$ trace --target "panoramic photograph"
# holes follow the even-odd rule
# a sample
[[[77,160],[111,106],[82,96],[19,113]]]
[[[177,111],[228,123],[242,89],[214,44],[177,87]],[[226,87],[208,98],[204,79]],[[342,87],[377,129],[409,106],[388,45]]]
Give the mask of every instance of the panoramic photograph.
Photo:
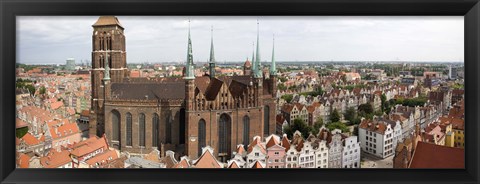
[[[166,16],[17,16],[16,21],[16,168],[156,168],[160,169],[205,168],[229,169],[234,168],[296,169],[363,168],[407,169],[412,168],[465,168],[464,35],[464,16]]]

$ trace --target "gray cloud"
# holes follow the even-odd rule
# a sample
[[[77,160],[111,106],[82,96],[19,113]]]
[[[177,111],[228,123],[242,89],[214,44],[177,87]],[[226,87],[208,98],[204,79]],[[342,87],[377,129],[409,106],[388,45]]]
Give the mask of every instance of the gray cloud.
[[[118,16],[119,20],[125,28],[127,47],[127,62],[131,63],[146,62],[159,62],[184,61],[186,57],[188,19],[191,19],[191,32],[193,44],[194,61],[206,61],[209,55],[210,41],[210,27],[214,25],[214,37],[216,58],[219,62],[228,61],[242,61],[252,56],[252,42],[256,40],[256,19],[260,19],[260,37],[261,57],[263,61],[271,61],[272,37],[275,33],[276,46],[276,59],[280,61],[327,60],[395,60],[432,61],[463,61],[464,39],[464,21],[462,16],[450,17],[370,17],[366,16],[354,17],[335,17],[331,16],[313,17],[189,17],[182,16],[172,17],[130,17]],[[98,17],[92,16],[48,16],[38,17],[22,16],[17,18],[17,54],[18,62],[25,63],[65,63],[65,59],[71,57],[76,58],[78,64],[82,60],[90,60],[91,54],[92,25]]]

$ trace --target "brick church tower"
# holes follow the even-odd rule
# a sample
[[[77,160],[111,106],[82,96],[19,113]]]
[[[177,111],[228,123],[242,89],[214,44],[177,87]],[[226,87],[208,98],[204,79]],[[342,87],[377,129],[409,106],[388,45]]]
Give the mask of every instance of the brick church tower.
[[[110,83],[121,82],[127,75],[125,38],[124,33],[124,29],[116,17],[112,16],[100,16],[98,20],[92,25],[93,29],[92,42],[92,65],[91,74],[92,84],[92,102],[90,122],[90,135],[95,135],[100,136],[104,134],[105,130],[104,114],[105,92],[105,86]]]

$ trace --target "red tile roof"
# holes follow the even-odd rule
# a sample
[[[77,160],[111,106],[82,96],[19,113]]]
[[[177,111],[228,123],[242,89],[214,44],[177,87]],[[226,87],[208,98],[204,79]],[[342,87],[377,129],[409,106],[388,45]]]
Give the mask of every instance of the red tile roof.
[[[19,128],[27,127],[28,125],[26,122],[18,118],[16,118],[16,126],[17,130]]]
[[[237,165],[236,161],[234,161],[227,167],[230,168],[241,168]]]
[[[275,145],[278,145],[279,143],[277,140],[273,135],[266,144],[266,147],[267,149]]]
[[[65,150],[60,151],[62,152],[58,152],[55,150],[51,150],[49,154],[47,156],[43,157],[40,158],[40,161],[44,168],[57,168],[64,165],[70,163],[68,162],[72,162],[69,151]]]
[[[256,161],[254,165],[253,164],[252,168],[263,168],[263,166],[261,165],[259,161]]]
[[[443,146],[422,142],[418,142],[418,143],[412,157],[412,160],[408,168],[464,168],[465,164],[465,156],[464,149],[451,147]]]
[[[34,137],[31,133],[27,132],[21,139],[22,140],[24,140],[26,144],[30,146],[34,145],[38,145],[40,143],[38,139]]]
[[[452,124],[452,128],[458,130],[464,130],[464,119],[459,118],[447,117],[440,117],[439,120],[441,123],[450,124]]]
[[[30,160],[31,157],[26,154],[20,153],[20,155],[17,161],[18,167],[21,168],[29,168],[29,164]]]
[[[81,115],[82,116],[86,116],[86,117],[90,116],[90,111],[88,110],[82,110]]]
[[[97,162],[100,165],[104,165],[118,158],[116,151],[112,150],[107,150],[102,153],[98,154],[91,158],[85,161],[88,165],[95,166]]]
[[[187,160],[188,159],[182,159],[182,160],[173,166],[172,168],[189,168],[190,166],[190,165]]]
[[[261,152],[265,154],[266,152],[265,148],[260,144],[261,140],[259,139],[262,139],[258,136],[256,137],[255,137],[254,141],[249,144],[251,145],[248,145],[248,148],[247,153],[251,153],[252,152],[254,147],[257,145],[260,147]]]
[[[196,162],[195,164],[194,164],[196,168],[222,168],[222,167],[211,153],[209,150],[206,150],[200,157]]]
[[[83,141],[82,141],[73,145],[72,144],[73,149],[70,154],[80,157],[86,154],[93,152],[98,149],[103,148],[104,150],[108,149],[108,146],[106,140],[102,137],[100,138],[95,136]]]
[[[387,128],[386,124],[385,124],[381,122],[374,121],[366,119],[359,124],[359,128],[365,129],[369,131],[376,132],[383,135],[385,132],[385,131]]]
[[[51,107],[51,109],[55,110],[63,106],[63,102],[62,101],[58,101],[53,103],[52,103],[50,107]]]
[[[287,150],[291,149],[290,148],[290,139],[289,141],[287,137],[285,134],[282,138],[281,142],[281,146],[285,148]]]
[[[131,70],[130,73],[130,77],[135,78],[141,77],[140,76],[140,71],[136,70]]]
[[[236,152],[239,154],[243,154],[245,151],[244,146],[242,145],[238,145],[237,148]]]
[[[55,139],[79,133],[80,132],[79,128],[77,124],[73,122],[69,122],[68,120],[57,120],[49,122],[48,123],[49,129],[52,139]]]

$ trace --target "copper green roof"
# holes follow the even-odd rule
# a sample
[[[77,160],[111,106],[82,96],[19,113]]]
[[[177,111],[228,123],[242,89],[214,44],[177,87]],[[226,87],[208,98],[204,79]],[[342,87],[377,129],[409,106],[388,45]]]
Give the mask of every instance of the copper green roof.
[[[257,42],[256,55],[254,65],[256,65],[254,71],[254,77],[257,78],[261,78],[262,76],[262,71],[260,62],[261,58],[260,60],[259,43],[259,24],[257,20]]]
[[[274,55],[274,45],[275,39],[273,35],[273,40],[272,55],[272,62],[270,68],[270,75],[277,75],[276,66]]]
[[[185,77],[183,78],[188,79],[194,79],[194,72],[193,59],[192,46],[190,32],[190,19],[189,21],[188,38],[188,42],[187,57],[186,68]]]

